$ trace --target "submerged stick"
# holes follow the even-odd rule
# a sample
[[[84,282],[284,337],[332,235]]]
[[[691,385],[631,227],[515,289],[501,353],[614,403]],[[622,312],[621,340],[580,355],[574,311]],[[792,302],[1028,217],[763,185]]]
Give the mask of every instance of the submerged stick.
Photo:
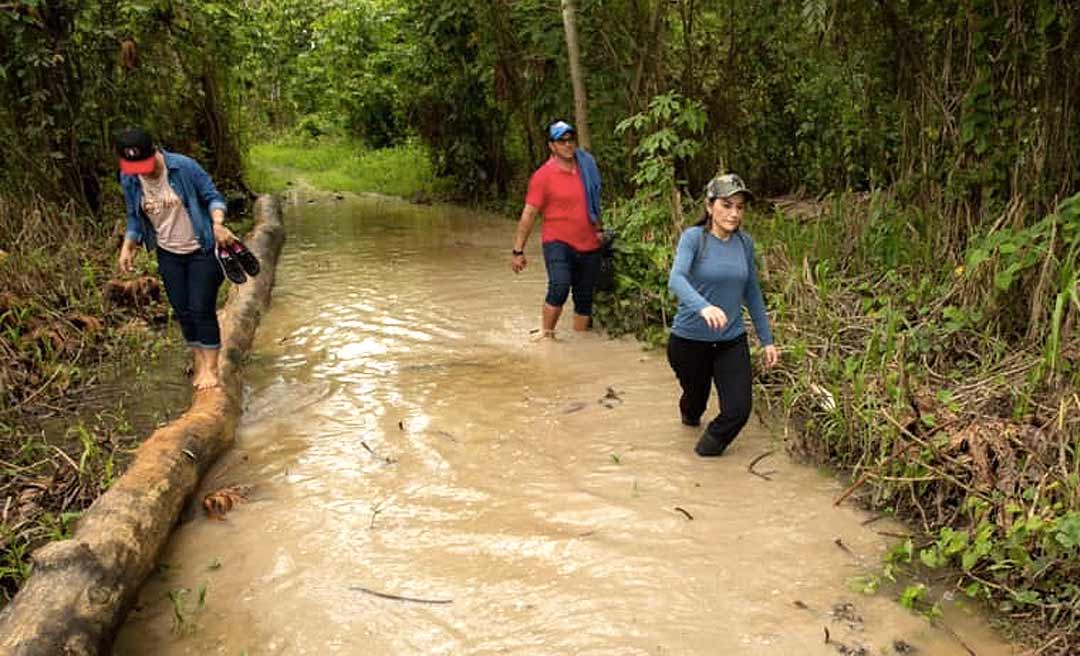
[[[943,622],[939,624],[940,628],[959,644],[970,656],[978,656],[977,652],[964,641],[962,637],[958,635],[958,633],[949,626]]]
[[[776,473],[772,471],[764,473],[756,471],[754,467],[758,462],[775,453],[775,449],[766,452],[758,456],[751,461],[747,467],[748,472],[767,481],[771,481],[769,474]]]
[[[694,520],[694,517],[686,510],[681,507],[675,506],[674,510],[681,513],[689,520]]]
[[[378,591],[360,586],[350,586],[348,590],[359,591],[378,597],[391,600],[402,601],[416,603],[433,604],[437,605],[442,604],[449,604],[453,603],[453,599],[426,599],[403,596]]]
[[[838,506],[867,481],[871,474],[869,471],[866,471],[836,499],[833,502],[834,507]]]

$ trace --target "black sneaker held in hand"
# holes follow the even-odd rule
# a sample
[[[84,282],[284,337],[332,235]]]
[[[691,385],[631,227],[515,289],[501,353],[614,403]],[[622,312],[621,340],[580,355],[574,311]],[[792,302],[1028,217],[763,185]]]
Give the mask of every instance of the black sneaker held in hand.
[[[247,277],[240,262],[224,247],[219,247],[215,249],[218,261],[226,277],[235,284],[241,284],[247,281]]]
[[[247,275],[251,277],[257,276],[260,270],[260,265],[256,256],[238,239],[237,239],[227,246],[231,253],[239,263]]]

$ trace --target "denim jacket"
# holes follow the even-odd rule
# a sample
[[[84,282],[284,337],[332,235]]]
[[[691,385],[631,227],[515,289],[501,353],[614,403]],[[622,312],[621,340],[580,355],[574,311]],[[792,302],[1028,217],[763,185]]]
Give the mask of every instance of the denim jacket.
[[[577,148],[575,154],[581,178],[585,189],[589,219],[592,224],[597,224],[601,215],[601,180],[599,171],[595,160],[590,153],[582,148]]]
[[[210,177],[196,161],[186,156],[162,151],[170,185],[181,200],[192,222],[196,236],[204,252],[210,252],[214,245],[212,218],[210,212],[214,209],[226,210],[225,198],[217,191]],[[148,250],[155,249],[157,241],[155,229],[142,208],[143,191],[138,176],[121,174],[120,179],[127,208],[127,223],[125,238],[144,245]]]

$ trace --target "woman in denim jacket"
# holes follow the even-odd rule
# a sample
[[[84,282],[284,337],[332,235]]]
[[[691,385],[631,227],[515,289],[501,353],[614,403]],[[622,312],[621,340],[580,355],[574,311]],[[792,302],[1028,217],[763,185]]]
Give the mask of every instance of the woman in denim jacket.
[[[192,158],[157,149],[150,134],[138,127],[120,131],[116,139],[121,181],[127,208],[127,226],[118,261],[121,272],[132,272],[137,245],[141,244],[148,250],[156,250],[158,265],[170,303],[180,324],[184,338],[193,351],[194,367],[193,386],[198,390],[219,386],[218,359],[221,341],[216,309],[217,294],[224,277],[215,255],[217,247],[228,247],[237,239],[224,224],[226,204],[207,173]]]

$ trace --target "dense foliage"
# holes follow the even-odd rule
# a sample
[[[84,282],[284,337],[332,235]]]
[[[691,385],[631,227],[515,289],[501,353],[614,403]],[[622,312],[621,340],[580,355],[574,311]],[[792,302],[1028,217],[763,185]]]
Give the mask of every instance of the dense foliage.
[[[82,209],[99,212],[103,188],[116,175],[111,140],[114,131],[126,125],[141,124],[150,128],[166,146],[199,158],[217,178],[239,180],[241,158],[231,125],[234,107],[230,107],[230,73],[239,42],[233,26],[239,16],[231,4],[222,2],[149,3],[132,0],[53,0],[6,3],[0,10],[0,158],[10,163],[0,175],[0,189],[17,194],[40,193],[50,200],[75,200]]]

